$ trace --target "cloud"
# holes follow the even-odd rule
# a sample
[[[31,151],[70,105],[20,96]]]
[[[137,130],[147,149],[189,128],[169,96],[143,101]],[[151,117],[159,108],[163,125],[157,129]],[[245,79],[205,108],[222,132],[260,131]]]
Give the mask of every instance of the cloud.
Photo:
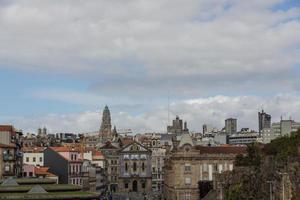
[[[216,96],[205,98],[192,99],[183,101],[172,102],[170,106],[170,122],[177,114],[184,120],[188,122],[188,125],[191,131],[202,132],[202,124],[211,124],[220,129],[224,126],[224,120],[229,117],[238,118],[238,128],[247,127],[257,130],[257,112],[263,107],[266,112],[272,115],[272,122],[279,121],[282,115],[285,119],[291,117],[297,121],[300,121],[300,97],[295,94],[282,94],[277,96],[267,97],[245,96],[237,96],[233,97],[227,96]],[[45,126],[53,133],[60,132],[74,132],[78,133],[87,132],[91,132],[99,130],[101,119],[101,112],[98,110],[63,115],[59,114],[50,114],[43,116],[27,117],[3,118],[1,121],[14,124],[17,128],[22,128],[25,132],[30,131],[35,131],[38,127]],[[117,126],[118,129],[132,129],[134,133],[143,132],[165,132],[168,121],[168,111],[167,106],[157,106],[145,112],[141,112],[134,115],[126,111],[118,110],[114,107],[111,108],[112,124]]]
[[[142,96],[148,93],[158,95],[175,85],[178,92],[193,97],[202,84],[201,92],[210,95],[212,90],[221,91],[227,88],[232,88],[240,92],[246,89],[255,90],[257,85],[266,85],[265,91],[269,91],[274,86],[268,82],[276,82],[277,92],[286,92],[286,86],[290,92],[299,90],[291,83],[283,87],[280,83],[286,81],[297,82],[295,67],[300,61],[300,25],[299,18],[300,8],[296,7],[284,10],[271,8],[284,1],[274,0],[261,1],[213,0],[158,0],[148,1],[140,0],[88,1],[73,0],[55,1],[51,0],[35,1],[1,1],[0,8],[0,25],[1,31],[0,44],[0,66],[21,69],[25,71],[32,70],[47,73],[62,73],[67,75],[74,74],[79,78],[91,81],[91,90],[103,94],[119,93],[125,96]]]

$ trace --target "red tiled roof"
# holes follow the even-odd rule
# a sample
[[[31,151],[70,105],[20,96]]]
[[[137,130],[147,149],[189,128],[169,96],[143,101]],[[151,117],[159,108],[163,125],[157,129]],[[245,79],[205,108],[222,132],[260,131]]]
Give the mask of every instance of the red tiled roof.
[[[23,146],[22,151],[25,152],[40,153],[41,153],[47,148],[45,147],[24,147]]]
[[[12,125],[0,125],[0,131],[14,132],[14,129]]]
[[[17,146],[15,144],[11,144],[9,145],[0,143],[0,148],[14,148]]]
[[[200,154],[232,154],[245,154],[246,152],[247,147],[233,146],[228,146],[226,147],[222,146],[212,147],[202,146],[198,146],[197,149],[200,150]]]
[[[51,149],[57,152],[75,152],[79,151],[75,148],[62,146],[63,147],[50,147]]]
[[[50,177],[54,177],[57,176],[53,174],[49,172],[48,173],[49,167],[35,167],[34,171],[35,169],[35,174],[38,175],[44,175],[49,177],[52,176]]]

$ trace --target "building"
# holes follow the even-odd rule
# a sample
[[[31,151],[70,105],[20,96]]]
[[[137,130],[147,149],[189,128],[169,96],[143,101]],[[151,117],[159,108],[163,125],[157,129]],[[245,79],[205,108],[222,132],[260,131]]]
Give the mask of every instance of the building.
[[[37,167],[33,165],[24,164],[23,167],[23,178],[41,178],[54,179],[58,184],[58,176],[55,176],[57,175],[50,173],[48,170],[50,169],[47,167],[43,167],[37,166]]]
[[[1,155],[2,159],[0,159],[0,164],[2,167],[0,176],[3,177],[21,177],[22,175],[22,156],[21,147],[22,149],[21,140],[22,133],[21,131],[17,131],[13,126],[9,125],[0,125],[0,147]]]
[[[1,179],[9,177],[13,177],[19,172],[15,163],[16,157],[16,150],[15,152],[16,146],[12,144],[9,145],[1,144],[0,145],[0,177]]]
[[[259,133],[260,135],[262,130],[267,128],[271,128],[271,115],[268,114],[264,112],[264,110],[261,111],[263,112],[258,112],[258,122],[259,128],[258,126]]]
[[[292,132],[293,132],[297,131],[300,127],[300,122],[295,122],[295,121],[291,119],[287,120],[282,120],[281,118],[281,121],[272,124],[271,128],[266,128],[261,131],[262,142],[264,143],[268,143],[277,138],[278,137],[288,135]]]
[[[231,118],[229,118],[225,120],[225,127],[226,133],[230,135],[232,134],[236,134],[237,132],[237,119]]]
[[[151,160],[152,178],[152,190],[154,191],[161,192],[163,188],[164,180],[164,173],[163,169],[164,165],[164,160],[166,156],[166,149],[161,147],[160,145],[158,146],[152,146],[150,149],[152,153],[151,156]]]
[[[118,187],[119,167],[119,154],[118,152],[120,148],[114,145],[109,141],[105,144],[105,145],[100,148],[100,151],[104,154],[105,158],[105,167],[104,165],[105,173],[107,178],[108,186],[108,190],[113,193],[118,191]]]
[[[204,124],[203,126],[203,130],[202,134],[205,135],[203,134],[213,133],[218,131],[217,128],[216,128],[209,124]]]
[[[236,155],[246,153],[246,148],[244,147],[229,146],[225,147],[222,146],[214,147],[194,146],[191,139],[185,138],[176,149],[175,147],[167,157],[165,164],[164,199],[169,200],[196,200],[200,199],[201,188],[198,187],[204,183],[211,185],[216,173],[221,173],[224,171],[233,170]]]
[[[132,192],[146,194],[152,191],[152,186],[151,179],[152,181],[151,170],[151,150],[139,143],[134,141],[133,143],[129,144],[122,148],[119,152],[119,164],[120,168],[119,172],[119,180],[118,185],[119,187],[118,192]]]
[[[44,166],[49,167],[49,172],[54,174],[58,176],[59,178],[59,183],[62,184],[72,184],[82,186],[83,184],[83,179],[86,178],[86,174],[83,173],[82,169],[83,161],[80,155],[80,152],[74,148],[70,147],[48,147],[48,148],[44,150]]]
[[[228,138],[228,143],[232,145],[245,145],[250,144],[254,142],[259,142],[260,140],[259,134],[254,132],[252,133],[236,134],[229,135]]]
[[[25,147],[22,149],[23,153],[23,164],[38,166],[44,166],[44,150],[47,148],[45,147]]]
[[[183,124],[183,120],[178,117],[180,116],[176,116],[176,118],[177,119],[173,120],[172,125],[167,127],[167,131],[168,133],[172,133],[178,135],[185,133],[187,133],[189,131],[187,127],[187,122],[184,122],[184,124]]]
[[[110,111],[108,107],[109,106],[105,106],[104,110],[103,111],[102,120],[99,133],[102,140],[102,141],[106,142],[107,141],[112,141],[117,134],[116,127],[112,130],[111,119]]]

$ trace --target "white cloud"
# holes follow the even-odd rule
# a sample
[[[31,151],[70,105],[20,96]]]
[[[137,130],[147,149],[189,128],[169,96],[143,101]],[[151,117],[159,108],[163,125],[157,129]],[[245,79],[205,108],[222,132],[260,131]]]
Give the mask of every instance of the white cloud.
[[[171,120],[177,115],[188,122],[190,130],[195,131],[202,131],[202,124],[206,123],[214,125],[219,128],[223,128],[225,119],[231,117],[237,118],[239,128],[245,127],[249,127],[257,130],[257,112],[263,107],[267,113],[271,114],[273,122],[280,120],[281,115],[285,118],[291,117],[297,121],[300,121],[300,96],[293,94],[284,94],[276,96],[268,97],[242,96],[231,97],[227,96],[217,96],[206,98],[194,99],[172,103],[170,107],[171,115]],[[21,128],[26,131],[33,131],[40,126],[46,126],[52,132],[88,132],[97,131],[100,126],[101,116],[100,111],[89,111],[85,112],[64,115],[56,114],[52,114],[36,117],[21,117],[10,119],[4,119],[1,121],[14,124],[17,128]],[[155,107],[149,111],[134,115],[126,112],[111,109],[112,119],[112,123],[120,129],[132,129],[135,133],[151,131],[162,132],[166,131],[168,111],[166,107]]]
[[[2,66],[14,67],[56,73],[76,74],[81,77],[86,76],[95,81],[107,77],[111,80],[103,83],[103,87],[107,87],[121,79],[128,77],[122,84],[132,87],[131,78],[135,80],[141,77],[164,84],[166,79],[171,82],[182,81],[198,75],[200,81],[204,78],[218,79],[229,82],[238,77],[248,80],[252,77],[264,75],[263,83],[272,80],[275,74],[286,73],[289,78],[295,80],[291,72],[300,60],[299,48],[300,44],[300,25],[299,18],[300,9],[296,7],[285,11],[281,10],[275,11],[270,8],[283,1],[275,0],[262,1],[210,0],[158,0],[148,1],[142,0],[86,1],[74,0],[56,1],[50,0],[38,1],[34,0],[29,2],[25,0],[10,2],[0,6],[0,19],[1,37],[0,58]],[[199,84],[190,84],[190,88],[197,88]],[[146,83],[143,87],[150,88],[152,84]],[[278,81],[283,79],[276,76]],[[235,83],[230,86],[236,87]]]

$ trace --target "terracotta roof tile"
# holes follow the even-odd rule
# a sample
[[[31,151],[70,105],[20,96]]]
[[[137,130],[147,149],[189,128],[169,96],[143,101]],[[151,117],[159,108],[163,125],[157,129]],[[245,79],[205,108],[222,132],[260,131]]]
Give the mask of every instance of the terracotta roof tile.
[[[0,125],[0,131],[3,131],[14,132],[14,129],[12,125]]]
[[[51,149],[57,152],[75,152],[79,151],[75,148],[62,146],[63,147],[50,147]]]
[[[22,151],[25,152],[40,153],[41,153],[47,148],[45,147],[24,147],[23,146]]]
[[[233,146],[226,146],[228,147],[220,146],[214,147],[200,146],[195,147],[199,150],[200,150],[200,154],[245,154],[246,152],[247,147]]]

